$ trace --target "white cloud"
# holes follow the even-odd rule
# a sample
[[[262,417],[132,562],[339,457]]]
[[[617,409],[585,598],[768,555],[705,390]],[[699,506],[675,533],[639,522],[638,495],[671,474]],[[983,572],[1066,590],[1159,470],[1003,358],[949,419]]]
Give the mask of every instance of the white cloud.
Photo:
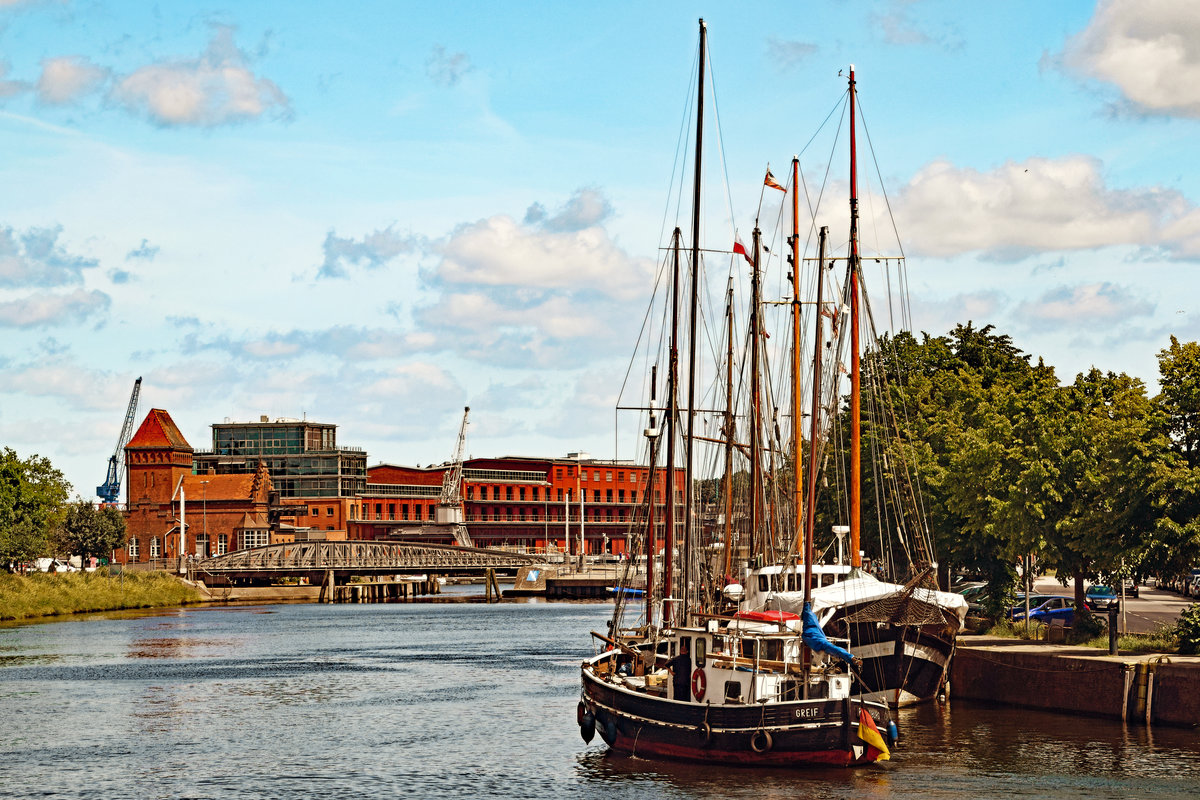
[[[1087,249],[1115,245],[1160,245],[1182,257],[1190,256],[1184,243],[1199,244],[1200,223],[1189,239],[1172,232],[1171,224],[1182,220],[1192,209],[1177,192],[1159,189],[1120,190],[1106,187],[1098,161],[1081,155],[1054,160],[1038,158],[1019,163],[1009,162],[987,173],[937,160],[920,170],[898,196],[897,214],[912,251],[942,257],[975,251],[1000,260],[1018,259],[1037,252]]]
[[[257,76],[248,68],[246,55],[233,44],[233,28],[218,25],[206,51],[200,58],[163,61],[145,66],[119,79],[111,94],[113,99],[131,111],[143,113],[161,125],[189,125],[205,127],[255,120],[270,114],[279,117],[286,117],[289,111],[289,99],[272,80]]]
[[[79,56],[67,56],[45,59],[42,63],[42,73],[35,86],[38,99],[43,103],[53,105],[67,105],[98,89],[108,80],[110,73],[108,69],[93,64],[86,58]]]
[[[1200,18],[1194,0],[1106,0],[1099,4],[1089,26],[1066,42],[1060,58],[1064,66],[1081,75],[1115,85],[1133,108],[1144,113],[1200,117]]]
[[[526,225],[534,225],[550,232],[574,232],[599,225],[612,215],[612,207],[600,191],[592,188],[578,189],[554,215],[548,215],[543,205],[535,202],[527,210],[524,220]]]
[[[0,287],[49,287],[82,283],[82,270],[97,266],[97,260],[71,255],[57,243],[63,227],[57,226],[52,228],[31,228],[18,236],[12,228],[0,227]]]
[[[9,73],[10,66],[6,61],[0,60],[0,100],[15,96],[29,89],[29,83],[22,81],[7,80],[5,76]]]
[[[99,291],[77,290],[68,294],[39,293],[7,302],[0,302],[0,327],[13,327],[24,328],[73,322],[77,323],[108,309],[111,301],[108,295]]]
[[[329,231],[323,244],[324,260],[318,272],[318,277],[333,278],[348,277],[351,266],[377,270],[399,255],[414,252],[421,243],[420,237],[398,234],[390,225],[387,229],[375,231],[358,240],[336,236],[333,230]]]
[[[568,232],[543,231],[521,225],[508,215],[496,215],[480,221],[460,226],[438,248],[442,258],[435,271],[436,277],[448,283],[481,286],[528,287],[538,289],[593,290],[612,297],[628,299],[645,295],[652,278],[652,265],[645,260],[632,258],[616,246],[605,230],[595,226]]]
[[[426,63],[426,74],[435,84],[446,87],[453,86],[459,83],[462,77],[472,69],[468,55],[462,52],[448,53],[443,45],[438,44],[434,46]]]
[[[1130,289],[1107,282],[1061,286],[1045,293],[1038,299],[1022,303],[1016,311],[1016,317],[1023,320],[1033,328],[1061,328],[1072,329],[1083,327],[1099,330],[1108,330],[1137,317],[1148,317],[1153,315],[1155,308],[1153,304],[1136,296]]]
[[[782,40],[773,36],[768,38],[767,43],[768,58],[780,69],[789,69],[802,63],[818,51],[817,45],[811,43],[792,40]]]

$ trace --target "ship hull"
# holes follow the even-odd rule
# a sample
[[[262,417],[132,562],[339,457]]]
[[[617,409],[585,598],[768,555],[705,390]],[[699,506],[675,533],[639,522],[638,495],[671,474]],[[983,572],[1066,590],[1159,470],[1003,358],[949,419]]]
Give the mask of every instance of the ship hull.
[[[643,694],[601,679],[585,668],[583,672],[583,702],[595,721],[595,731],[612,750],[633,756],[708,763],[754,766],[849,766],[873,762],[879,754],[857,737],[860,708],[866,708],[879,730],[887,731],[890,718],[886,704],[863,701],[858,698],[808,700],[740,705],[717,705],[675,701]]]

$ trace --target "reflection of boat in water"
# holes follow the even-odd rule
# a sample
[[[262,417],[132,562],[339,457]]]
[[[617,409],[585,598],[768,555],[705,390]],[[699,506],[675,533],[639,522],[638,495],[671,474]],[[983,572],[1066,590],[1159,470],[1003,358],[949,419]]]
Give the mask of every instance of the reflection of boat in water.
[[[650,467],[640,539],[633,543],[647,568],[641,625],[627,627],[622,623],[634,594],[618,591],[608,634],[593,634],[606,648],[582,664],[578,721],[585,742],[598,734],[612,750],[637,756],[726,764],[793,766],[863,764],[887,758],[896,733],[887,704],[853,694],[852,655],[824,635],[812,611],[728,613],[731,598],[713,591],[712,578],[701,576],[699,539],[692,512],[692,493],[675,486],[677,439],[686,447],[685,486],[692,485],[692,424],[695,397],[689,388],[687,413],[678,406],[678,309],[682,235],[678,227],[673,234],[670,345],[665,434],[657,428],[653,376],[647,438]],[[690,375],[695,369],[696,286],[700,280],[699,207],[706,31],[701,21],[691,256],[692,338],[688,347]],[[758,342],[758,232],[756,228],[750,339]],[[757,446],[750,446],[754,496],[766,483]],[[665,481],[661,534],[666,538],[660,550],[655,497]],[[681,526],[676,525],[676,495],[687,498]],[[659,475],[660,438],[665,438],[666,466]],[[754,432],[764,425],[756,406],[751,427]],[[628,568],[622,586],[633,578]],[[682,547],[675,545],[682,526]],[[757,358],[750,372],[757,376]],[[665,554],[659,569],[657,554]]]

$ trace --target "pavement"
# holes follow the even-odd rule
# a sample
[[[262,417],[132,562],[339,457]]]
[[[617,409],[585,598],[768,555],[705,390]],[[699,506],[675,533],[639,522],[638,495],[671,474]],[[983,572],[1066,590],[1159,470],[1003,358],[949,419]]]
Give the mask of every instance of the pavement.
[[[1175,593],[1144,585],[1140,585],[1138,598],[1126,597],[1122,615],[1123,632],[1136,633],[1151,633],[1160,626],[1174,624],[1182,610],[1190,606],[1194,600]],[[1064,588],[1054,577],[1039,576],[1034,582],[1034,593],[1073,596],[1074,591],[1073,584]]]

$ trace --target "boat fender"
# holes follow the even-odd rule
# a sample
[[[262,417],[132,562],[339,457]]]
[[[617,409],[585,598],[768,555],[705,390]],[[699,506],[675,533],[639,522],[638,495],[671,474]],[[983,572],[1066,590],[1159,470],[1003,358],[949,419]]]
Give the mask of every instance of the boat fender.
[[[750,740],[750,745],[753,751],[760,754],[765,753],[771,750],[773,746],[773,740],[770,733],[764,729],[758,729],[752,736]]]
[[[710,744],[712,735],[712,730],[710,725],[706,720],[698,726],[697,731],[702,740],[704,745]]]
[[[617,736],[617,727],[615,719],[610,715],[603,722],[603,727],[601,733],[603,740],[611,746],[615,743]]]
[[[577,707],[577,721],[580,728],[581,736],[586,743],[590,743],[594,736],[595,732],[595,718],[591,711],[586,706],[584,702],[580,701]]]
[[[898,739],[898,728],[894,720],[890,720],[887,727],[887,734],[889,747],[894,746]]]
[[[706,675],[702,668],[697,667],[692,674],[692,691],[695,697],[698,701],[703,699],[706,691]]]

